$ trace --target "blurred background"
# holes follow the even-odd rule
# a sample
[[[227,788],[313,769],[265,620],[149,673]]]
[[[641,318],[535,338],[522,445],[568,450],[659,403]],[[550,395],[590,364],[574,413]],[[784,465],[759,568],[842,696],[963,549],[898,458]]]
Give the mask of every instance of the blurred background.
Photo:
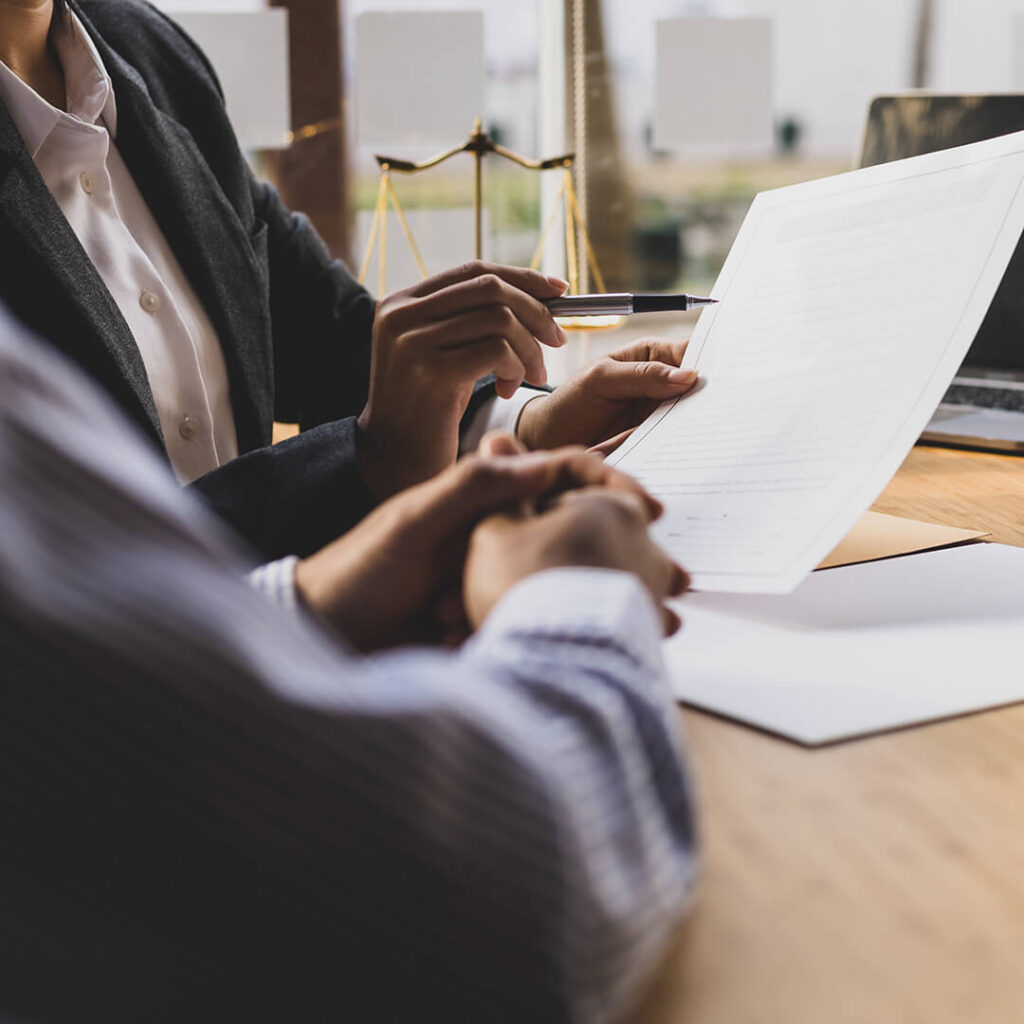
[[[531,159],[576,152],[576,191],[608,290],[706,290],[711,286],[755,192],[849,169],[856,163],[866,109],[873,94],[916,88],[963,92],[999,92],[1024,86],[1021,52],[1023,0],[297,0],[278,5],[289,99],[276,144],[244,139],[260,172],[278,182],[291,206],[308,212],[333,250],[359,270],[379,197],[378,153],[417,161],[466,141],[476,115],[493,140]],[[544,223],[555,218],[544,257],[546,270],[563,273],[568,242],[555,202],[561,171],[533,172],[491,156],[483,172],[484,256],[522,265],[532,258]],[[473,256],[473,160],[464,154],[420,175],[394,174],[393,184],[428,271]],[[195,5],[181,0],[161,4],[206,46],[241,110],[249,94],[245,76],[273,89],[272,70],[252,32],[266,6],[258,0],[216,0],[217,10],[236,17],[204,22]],[[419,275],[393,213],[386,238],[388,290],[411,283]],[[380,284],[378,250],[367,269],[371,292]]]

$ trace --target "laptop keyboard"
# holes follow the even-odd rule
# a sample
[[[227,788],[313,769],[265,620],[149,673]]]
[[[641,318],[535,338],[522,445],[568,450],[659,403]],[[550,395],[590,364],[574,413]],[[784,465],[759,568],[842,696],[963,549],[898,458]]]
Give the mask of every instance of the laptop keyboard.
[[[972,406],[978,408],[990,408],[1024,412],[1024,389],[956,384],[952,384],[943,398],[943,403]]]

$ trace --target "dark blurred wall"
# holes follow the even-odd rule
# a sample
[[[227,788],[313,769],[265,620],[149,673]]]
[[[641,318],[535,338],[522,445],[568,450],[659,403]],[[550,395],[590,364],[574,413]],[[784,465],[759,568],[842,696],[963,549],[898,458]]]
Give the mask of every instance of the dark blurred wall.
[[[276,182],[287,205],[308,215],[334,255],[347,259],[351,256],[346,199],[346,154],[342,92],[342,59],[341,13],[339,0],[271,0],[271,6],[286,8],[289,12],[292,130],[326,121],[330,126],[309,138],[296,140],[288,150],[272,154],[268,160],[270,175]]]

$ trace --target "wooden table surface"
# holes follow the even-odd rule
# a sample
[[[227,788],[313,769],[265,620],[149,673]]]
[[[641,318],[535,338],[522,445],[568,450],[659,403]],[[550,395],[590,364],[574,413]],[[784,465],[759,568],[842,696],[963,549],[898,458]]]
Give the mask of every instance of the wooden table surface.
[[[634,1017],[645,1024],[1014,1024],[1024,1023],[1024,711],[1023,705],[813,750],[695,710],[682,710],[697,785],[704,871],[692,913]],[[1024,546],[1024,458],[916,447],[873,508],[877,511],[949,525],[988,530],[996,541]],[[547,356],[552,382],[559,382],[593,359],[642,335],[679,333],[678,317],[664,323],[652,317],[618,331],[573,337],[576,343]]]
[[[694,910],[637,1015],[644,1022],[703,1024],[942,1024],[1024,1022],[1024,705],[812,750],[694,710],[682,711],[698,786],[704,868]],[[1024,458],[917,447],[875,505],[875,510],[950,525],[988,529],[996,541],[1024,546]]]

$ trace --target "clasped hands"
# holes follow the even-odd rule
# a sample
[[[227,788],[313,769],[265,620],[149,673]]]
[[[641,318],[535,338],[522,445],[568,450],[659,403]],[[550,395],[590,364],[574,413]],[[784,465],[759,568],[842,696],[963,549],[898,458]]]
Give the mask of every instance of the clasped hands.
[[[360,417],[359,468],[370,489],[386,501],[352,531],[297,567],[296,584],[305,601],[359,649],[371,650],[408,642],[457,642],[479,626],[495,603],[521,578],[549,567],[590,566],[630,571],[643,582],[662,614],[666,634],[676,631],[680,621],[664,602],[686,589],[687,575],[649,538],[648,524],[661,513],[661,506],[635,480],[604,465],[599,455],[612,450],[662,401],[685,393],[695,382],[695,373],[679,368],[686,342],[643,341],[601,359],[552,393],[541,392],[521,410],[516,440],[506,436],[487,437],[478,454],[458,461],[459,426],[478,379],[493,372],[497,396],[509,398],[522,383],[546,384],[541,345],[561,346],[567,339],[544,303],[564,292],[567,283],[532,271],[473,262],[380,300],[375,317],[368,402]]]
[[[360,417],[359,468],[370,489],[382,499],[430,478],[455,462],[458,454],[459,426],[477,380],[493,372],[497,396],[509,398],[523,382],[540,386],[547,382],[541,346],[559,347],[568,340],[544,303],[565,291],[567,283],[529,270],[475,262],[438,275],[380,300],[375,317],[368,401]],[[679,367],[687,343],[649,340],[631,345],[593,364],[552,393],[541,393],[522,409],[516,436],[532,451],[579,444],[606,453],[620,443],[661,401],[681,395],[694,385],[696,373]]]
[[[385,502],[346,535],[296,566],[296,587],[304,602],[360,650],[369,651],[411,642],[456,644],[480,625],[496,602],[521,579],[548,568],[586,566],[630,571],[640,579],[661,611],[666,634],[676,631],[680,621],[664,602],[684,592],[689,578],[649,537],[648,526],[661,512],[661,506],[637,482],[577,447],[529,454],[508,435],[490,435],[481,444],[479,452]]]

